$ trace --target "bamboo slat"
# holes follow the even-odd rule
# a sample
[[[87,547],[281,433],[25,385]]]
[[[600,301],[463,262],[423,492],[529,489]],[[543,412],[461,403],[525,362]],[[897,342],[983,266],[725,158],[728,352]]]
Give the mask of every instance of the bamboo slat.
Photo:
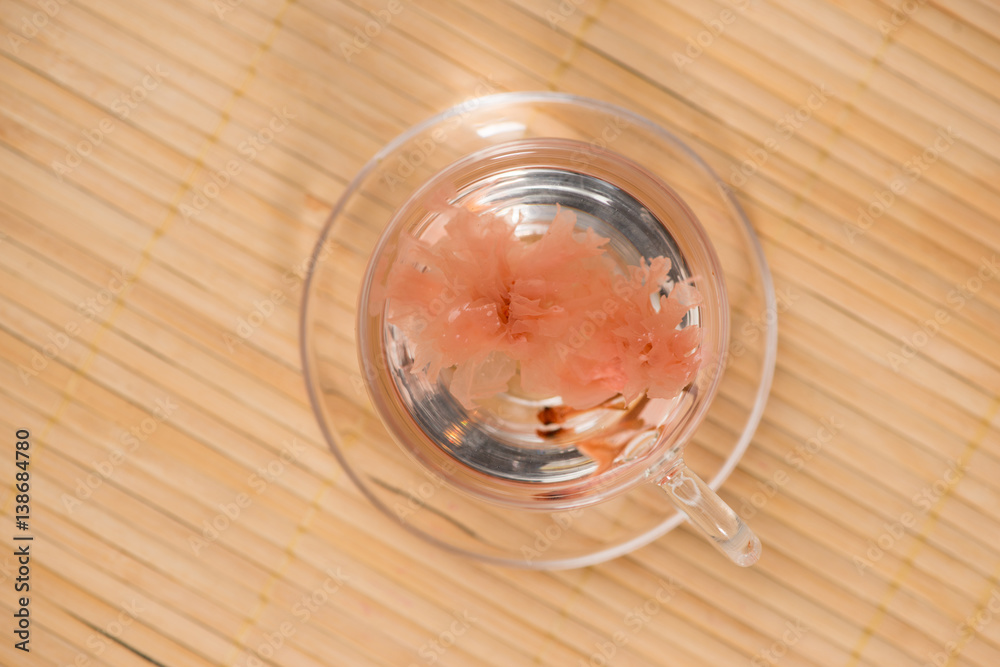
[[[976,275],[1000,250],[1000,7],[987,0],[701,0],[692,4],[668,0],[159,0],[0,0],[0,427],[4,556],[0,556],[3,665],[449,666],[706,665],[998,665],[1000,654],[1000,277]],[[773,394],[749,450],[719,493],[759,532],[766,553],[755,569],[735,569],[685,525],[632,554],[591,568],[549,572],[520,571],[461,559],[423,542],[369,504],[329,452],[307,401],[298,349],[302,272],[323,223],[355,174],[382,145],[410,126],[478,92],[555,89],[615,102],[661,123],[693,147],[735,191],[760,237],[779,292],[786,294]],[[353,313],[359,268],[378,231],[354,218],[349,241],[327,258],[342,280],[321,325],[337,351],[322,363],[355,368]],[[14,634],[18,534],[31,534],[30,654],[16,649]],[[723,392],[718,413],[700,431],[692,463],[717,466],[739,396]],[[15,431],[31,431],[31,513],[29,533],[16,530]],[[242,155],[245,169],[195,216],[184,214],[214,172]],[[233,345],[237,323],[276,290],[282,299],[252,336]],[[347,446],[363,448],[373,416],[341,403]],[[901,178],[906,189],[864,228],[858,214]],[[289,123],[251,158],[244,144],[278,113]],[[818,90],[824,100],[787,133],[781,124]],[[461,519],[517,532],[502,516],[469,511]],[[667,582],[672,593],[647,619],[634,621]],[[813,447],[823,419],[839,425],[831,441]],[[252,501],[231,521],[221,512],[242,493]],[[280,471],[261,487],[250,480],[285,455]],[[609,531],[629,519],[607,515]]]

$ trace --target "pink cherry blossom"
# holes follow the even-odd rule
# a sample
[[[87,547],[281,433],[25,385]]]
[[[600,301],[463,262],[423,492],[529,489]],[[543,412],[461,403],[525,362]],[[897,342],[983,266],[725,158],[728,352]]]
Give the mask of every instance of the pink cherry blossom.
[[[544,234],[535,238],[518,238],[513,225],[498,216],[438,204],[441,223],[433,241],[402,237],[384,284],[377,287],[386,304],[386,321],[402,329],[411,345],[415,366],[434,380],[443,369],[454,368],[449,390],[466,408],[507,389],[516,374],[521,392],[537,397],[559,396],[565,405],[584,410],[622,394],[627,402],[645,393],[649,398],[671,398],[695,378],[700,361],[701,332],[697,326],[679,327],[688,311],[701,303],[697,290],[688,283],[673,286],[668,297],[660,292],[670,270],[670,261],[661,256],[639,266],[620,267],[606,251],[607,240],[590,229],[577,230],[575,213],[560,208]]]

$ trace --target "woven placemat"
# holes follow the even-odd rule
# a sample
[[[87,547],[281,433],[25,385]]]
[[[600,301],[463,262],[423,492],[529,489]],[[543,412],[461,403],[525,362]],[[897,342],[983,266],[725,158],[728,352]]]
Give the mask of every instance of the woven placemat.
[[[0,664],[57,666],[582,665],[1000,665],[1000,223],[1000,8],[986,0],[739,0],[689,3],[636,0],[333,0],[3,0],[0,81],[0,429],[4,555],[0,557]],[[329,453],[307,403],[297,348],[302,271],[322,223],[356,171],[387,141],[414,123],[463,100],[493,91],[562,90],[616,102],[675,130],[732,186],[762,240],[780,296],[780,346],[772,397],[749,451],[720,492],[761,535],[766,555],[755,569],[733,568],[686,525],[624,558],[591,568],[547,573],[488,567],[451,556],[411,536],[367,504]]]

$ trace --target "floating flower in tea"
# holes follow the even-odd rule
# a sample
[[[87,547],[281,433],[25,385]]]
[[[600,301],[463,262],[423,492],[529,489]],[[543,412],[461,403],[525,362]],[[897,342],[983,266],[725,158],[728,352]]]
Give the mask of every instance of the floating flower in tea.
[[[410,344],[415,368],[435,381],[445,369],[453,369],[448,389],[463,406],[473,408],[476,400],[489,398],[516,385],[519,393],[535,398],[560,397],[563,404],[583,411],[621,394],[627,404],[645,393],[646,397],[671,399],[695,378],[701,359],[701,330],[695,325],[679,328],[687,312],[701,302],[697,290],[687,282],[673,285],[668,297],[661,292],[672,264],[663,256],[622,271],[605,249],[609,240],[588,229],[578,232],[574,212],[560,208],[544,234],[519,239],[512,225],[498,216],[442,205],[439,213],[446,218],[441,235],[431,242],[408,236],[401,240],[381,295],[386,301],[386,321],[402,330]]]

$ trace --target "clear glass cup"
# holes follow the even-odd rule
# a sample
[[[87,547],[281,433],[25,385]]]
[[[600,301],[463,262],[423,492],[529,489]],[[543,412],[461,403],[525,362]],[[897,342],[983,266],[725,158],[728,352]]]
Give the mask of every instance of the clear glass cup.
[[[550,93],[518,93],[471,100],[416,127],[390,144],[361,172],[335,210],[316,248],[307,285],[302,320],[304,366],[311,399],[333,452],[369,499],[408,529],[453,550],[497,562],[534,567],[562,567],[589,564],[622,553],[670,529],[683,513],[732,561],[747,566],[759,559],[760,541],[713,490],[741,456],[761,414],[774,366],[774,294],[758,243],[733,198],[700,159],[666,131],[623,109],[591,100]],[[660,255],[672,259],[671,282],[692,281],[704,298],[682,323],[701,326],[703,362],[696,380],[673,399],[616,401],[585,411],[562,412],[555,436],[543,416],[560,409],[558,397],[527,397],[510,390],[467,410],[449,393],[447,375],[430,379],[413,367],[409,340],[386,320],[380,290],[402,234],[435,235],[438,212],[430,203],[443,191],[453,192],[453,204],[502,216],[522,235],[540,234],[558,206],[575,211],[578,225],[611,239],[608,251],[623,268]],[[584,452],[596,442],[613,442],[621,453],[605,468]],[[685,463],[689,451],[714,477],[709,485]],[[699,443],[720,428],[731,430],[714,438],[720,447],[705,452]],[[666,491],[676,511],[649,495],[657,487]],[[715,424],[705,424],[713,410],[719,414]],[[357,321],[353,331],[344,326],[349,316]]]

